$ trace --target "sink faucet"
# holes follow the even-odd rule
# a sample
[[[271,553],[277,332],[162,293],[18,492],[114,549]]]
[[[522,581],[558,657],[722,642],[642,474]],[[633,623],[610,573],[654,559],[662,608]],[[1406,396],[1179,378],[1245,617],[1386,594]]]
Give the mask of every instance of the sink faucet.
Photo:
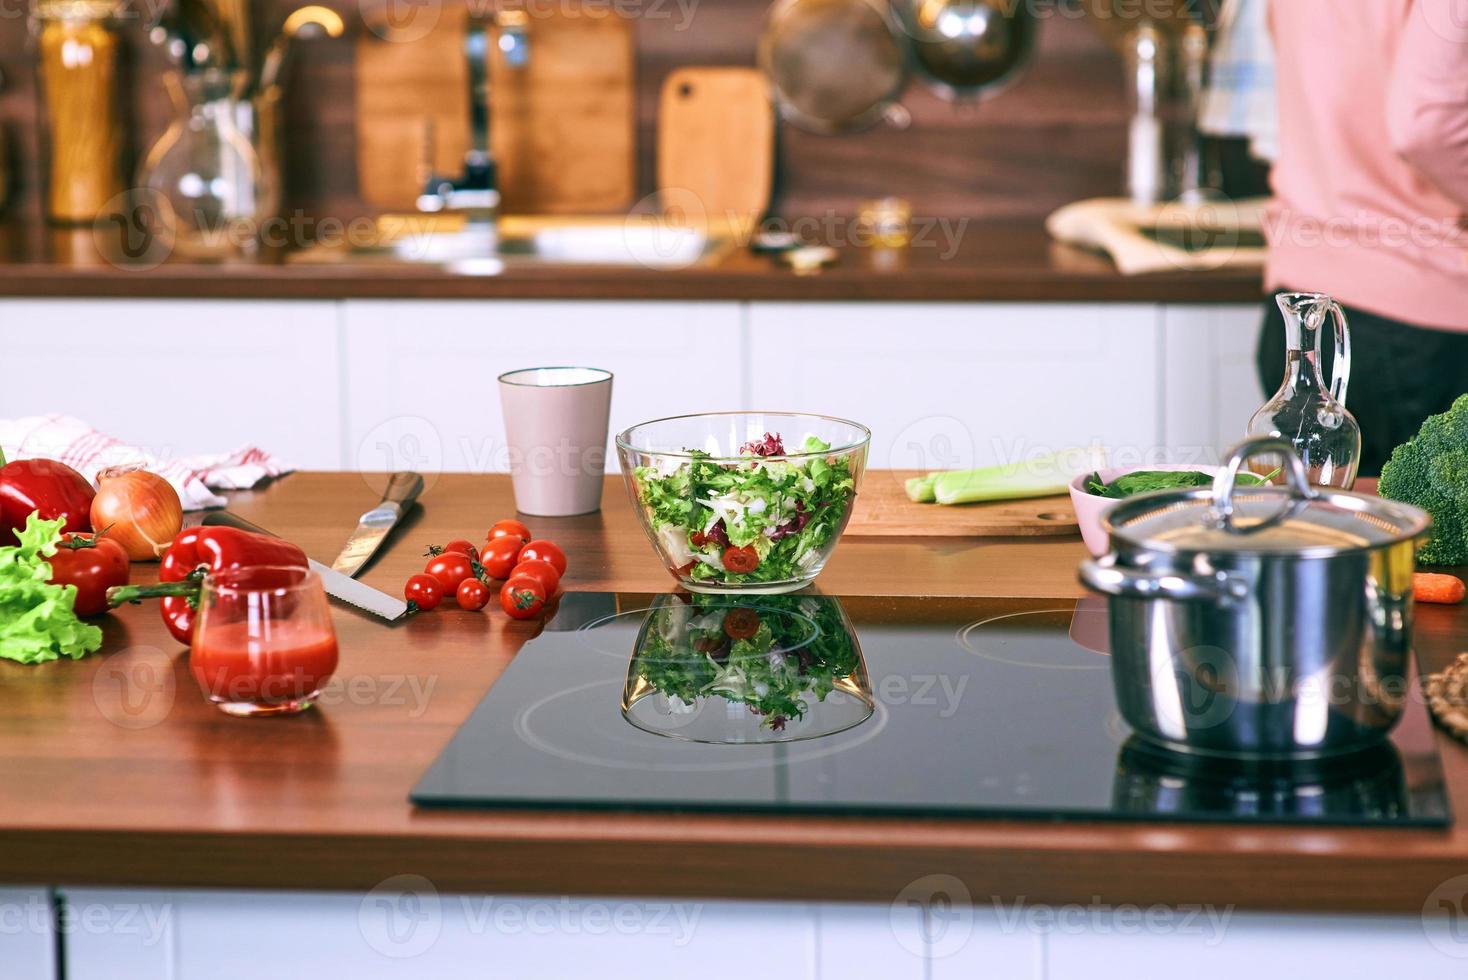
[[[425,134],[424,188],[416,200],[418,211],[426,213],[459,212],[467,214],[471,222],[494,225],[497,221],[500,199],[497,168],[492,149],[490,123],[490,33],[493,26],[498,25],[500,29],[497,46],[509,68],[523,69],[528,60],[528,15],[525,10],[504,11],[488,18],[472,18],[466,28],[465,53],[468,68],[471,146],[465,156],[463,173],[457,179],[438,174],[434,165],[435,134],[431,124]]]

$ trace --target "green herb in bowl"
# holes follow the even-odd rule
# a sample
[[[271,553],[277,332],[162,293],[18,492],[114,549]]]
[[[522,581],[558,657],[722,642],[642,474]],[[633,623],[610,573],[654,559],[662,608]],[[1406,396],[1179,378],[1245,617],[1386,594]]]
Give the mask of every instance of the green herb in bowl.
[[[1092,473],[1086,480],[1084,486],[1087,494],[1112,499],[1122,499],[1140,494],[1162,490],[1211,486],[1214,481],[1214,475],[1199,471],[1175,471],[1143,470],[1128,473],[1108,483],[1104,482],[1098,473]],[[1268,483],[1274,474],[1263,476],[1247,472],[1240,472],[1236,484],[1240,486],[1256,486]]]

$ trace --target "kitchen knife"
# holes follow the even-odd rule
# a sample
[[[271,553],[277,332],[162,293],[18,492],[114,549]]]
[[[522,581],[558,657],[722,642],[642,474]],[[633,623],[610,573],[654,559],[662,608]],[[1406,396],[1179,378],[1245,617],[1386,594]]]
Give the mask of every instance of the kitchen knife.
[[[334,598],[390,621],[397,621],[407,615],[407,603],[351,578],[313,559],[308,559],[309,567],[320,576],[326,593]],[[212,511],[203,518],[202,524],[212,526],[226,526],[254,533],[275,536],[268,531],[227,511]]]
[[[343,550],[331,566],[335,571],[353,578],[372,556],[390,531],[399,523],[424,488],[424,481],[420,475],[410,472],[398,472],[391,477],[382,501],[374,508],[363,514]]]

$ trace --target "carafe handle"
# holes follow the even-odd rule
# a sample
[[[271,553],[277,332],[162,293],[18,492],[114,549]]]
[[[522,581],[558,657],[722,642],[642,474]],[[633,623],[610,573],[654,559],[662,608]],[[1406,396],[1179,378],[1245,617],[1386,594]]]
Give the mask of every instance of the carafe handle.
[[[1334,357],[1329,389],[1331,397],[1344,408],[1346,404],[1346,398],[1351,366],[1351,350],[1348,323],[1342,307],[1338,302],[1332,300],[1327,308],[1334,324]],[[1321,362],[1323,331],[1317,331],[1315,340],[1316,364]]]

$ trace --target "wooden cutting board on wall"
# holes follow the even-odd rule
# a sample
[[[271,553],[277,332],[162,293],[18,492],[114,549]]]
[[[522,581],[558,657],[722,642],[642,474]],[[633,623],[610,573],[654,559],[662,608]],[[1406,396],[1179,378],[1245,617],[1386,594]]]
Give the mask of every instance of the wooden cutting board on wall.
[[[923,474],[917,471],[869,471],[863,480],[852,516],[844,533],[853,536],[933,537],[1053,537],[1079,534],[1079,525],[1068,495],[965,505],[918,504],[908,500],[905,491],[905,479]]]
[[[770,206],[775,156],[776,119],[766,79],[758,69],[734,67],[686,67],[670,72],[662,86],[658,122],[657,176],[666,206],[692,208],[713,222],[752,227]]]
[[[490,130],[505,213],[584,214],[623,212],[635,201],[636,133],[635,46],[631,22],[599,5],[585,10],[568,1],[538,8],[527,24],[528,58],[523,68],[509,65],[499,47],[499,27],[490,23]],[[438,175],[458,178],[470,143],[469,72],[464,39],[472,26],[467,6],[446,7],[432,30],[415,40],[389,41],[363,30],[356,51],[357,164],[360,195],[371,205],[390,210],[411,210],[420,190],[429,141]]]

